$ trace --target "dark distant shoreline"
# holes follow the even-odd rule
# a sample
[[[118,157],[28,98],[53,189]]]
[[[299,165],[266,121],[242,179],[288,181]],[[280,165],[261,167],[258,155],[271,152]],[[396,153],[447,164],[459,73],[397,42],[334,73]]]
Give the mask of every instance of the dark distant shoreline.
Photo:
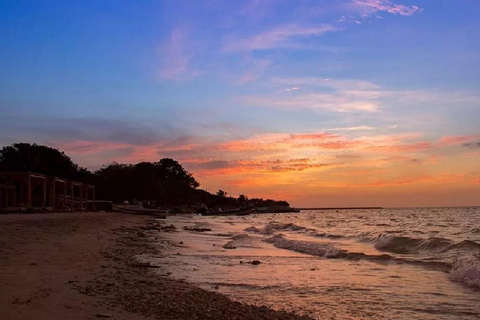
[[[365,209],[363,210],[370,209],[376,210],[385,209],[382,207],[326,207],[324,208],[296,208],[299,210],[344,210],[361,209]]]

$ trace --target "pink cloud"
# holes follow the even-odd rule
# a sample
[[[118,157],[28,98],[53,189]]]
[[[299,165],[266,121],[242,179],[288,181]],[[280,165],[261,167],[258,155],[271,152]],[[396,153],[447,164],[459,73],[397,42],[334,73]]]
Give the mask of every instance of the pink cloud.
[[[290,148],[298,148],[319,145],[321,141],[325,141],[337,138],[341,138],[342,136],[328,133],[298,134],[284,134],[270,133],[266,134],[256,135],[251,138],[242,140],[236,140],[228,142],[219,146],[222,149],[234,152],[255,151],[287,150]],[[322,143],[327,146],[326,142]]]
[[[338,173],[338,175],[345,176],[350,176],[367,175],[372,175],[383,174],[389,171],[385,170],[359,170],[357,171],[349,171],[341,173]]]
[[[162,59],[162,67],[160,73],[161,78],[169,80],[188,80],[196,77],[202,73],[197,70],[191,69],[190,65],[190,61],[193,56],[191,52],[192,50],[187,37],[185,30],[178,28],[172,31],[169,38],[161,47],[159,52]]]
[[[369,8],[374,12],[381,11],[404,16],[410,16],[414,14],[422,11],[422,9],[415,5],[409,6],[401,4],[396,4],[389,0],[354,0],[353,2],[357,5]]]
[[[347,92],[337,91],[339,92],[327,93],[312,93],[290,97],[266,96],[258,96],[242,97],[241,102],[254,107],[259,107],[257,106],[277,108],[288,110],[319,109],[329,110],[335,112],[379,112],[379,104],[375,97],[366,97],[360,92]]]
[[[395,145],[376,146],[370,147],[374,150],[384,152],[411,152],[424,150],[431,149],[433,146],[430,142],[422,141],[419,142],[407,143]]]
[[[241,52],[250,51],[271,49],[279,47],[294,47],[295,43],[292,41],[296,38],[307,38],[313,36],[319,36],[339,29],[335,27],[327,24],[315,27],[302,27],[292,24],[288,24],[286,25],[282,25],[268,31],[254,35],[248,38],[240,39],[234,37],[230,37],[226,39],[222,49],[223,52]]]
[[[438,143],[438,146],[445,146],[459,144],[471,141],[479,137],[477,136],[479,135],[464,135],[462,136],[447,136],[440,139]]]
[[[255,60],[251,61],[250,66],[245,72],[237,79],[236,84],[244,84],[255,81],[260,76],[266,71],[271,64],[272,62],[271,60],[263,59],[259,60]]]
[[[465,176],[462,174],[445,174],[436,176],[423,175],[415,177],[409,177],[397,179],[387,180],[381,180],[367,183],[351,184],[347,186],[349,187],[357,188],[362,187],[376,187],[399,186],[407,185],[430,184],[447,184],[463,182],[465,180]]]
[[[302,159],[272,160],[246,160],[224,161],[219,160],[203,161],[194,160],[188,163],[194,173],[204,176],[229,175],[262,174],[281,173],[288,172],[303,171],[311,169],[316,169],[320,168],[333,167],[334,165],[318,162],[313,159],[301,158]]]
[[[376,84],[369,81],[352,79],[335,79],[316,77],[275,77],[270,80],[273,84],[286,85],[306,85],[329,88],[339,90],[351,90],[360,91],[379,90],[380,86]]]
[[[276,134],[275,133],[256,135],[251,138],[242,140],[234,140],[217,146],[219,150],[227,150],[231,152],[243,152],[258,151],[265,152],[274,151],[289,152],[289,150],[314,149],[335,151],[336,150],[345,150],[349,149],[364,153],[391,153],[412,152],[433,149],[435,145],[427,141],[418,141],[408,142],[416,135],[359,137],[361,138],[350,139],[343,135],[324,132],[323,133]]]

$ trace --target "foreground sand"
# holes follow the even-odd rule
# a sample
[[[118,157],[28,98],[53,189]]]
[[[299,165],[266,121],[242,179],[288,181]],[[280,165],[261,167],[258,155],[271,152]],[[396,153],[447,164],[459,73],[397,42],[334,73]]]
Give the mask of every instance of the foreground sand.
[[[161,225],[147,217],[110,213],[74,213],[65,214],[0,215],[0,319],[99,319],[103,318],[132,320],[143,319],[307,319],[298,316],[261,307],[250,306],[233,301],[219,294],[202,290],[184,282],[168,279],[167,275],[155,275],[162,271],[149,265],[136,262],[133,256],[140,254],[159,254],[148,239],[161,233]]]

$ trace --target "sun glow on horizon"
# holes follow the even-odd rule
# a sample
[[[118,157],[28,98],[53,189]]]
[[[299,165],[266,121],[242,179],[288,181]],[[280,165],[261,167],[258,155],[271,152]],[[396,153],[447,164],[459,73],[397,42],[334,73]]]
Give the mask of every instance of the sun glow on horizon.
[[[166,1],[147,3],[75,3],[39,0],[29,5],[11,2],[0,12],[0,35],[4,41],[0,62],[0,145],[6,145],[22,141],[49,145],[66,152],[79,165],[95,170],[110,162],[135,163],[169,157],[179,161],[208,190],[226,189],[231,195],[285,199],[297,206],[404,206],[479,205],[480,183],[480,91],[480,44],[477,40],[479,4],[471,2],[383,1],[358,0],[281,2],[277,1]]]

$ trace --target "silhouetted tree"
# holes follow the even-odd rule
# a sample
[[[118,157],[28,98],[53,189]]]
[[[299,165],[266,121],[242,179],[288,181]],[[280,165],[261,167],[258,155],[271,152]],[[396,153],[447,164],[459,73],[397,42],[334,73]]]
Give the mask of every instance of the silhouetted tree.
[[[216,194],[217,196],[221,197],[225,197],[227,196],[227,192],[224,192],[226,191],[220,189]]]
[[[41,145],[25,143],[16,143],[12,145],[4,147],[0,150],[0,171],[27,171],[32,172],[69,179],[76,180],[87,178],[90,174],[87,169],[80,167],[76,164],[64,153],[57,149]]]
[[[247,201],[248,199],[245,195],[241,194],[240,196],[239,194],[238,201],[242,203],[243,203]]]
[[[247,205],[266,206],[288,206],[288,202],[284,201],[266,200],[255,198],[249,200],[245,195],[241,195],[237,198],[227,196],[227,192],[220,189],[215,195],[203,190],[198,189],[199,184],[191,174],[185,170],[181,164],[170,158],[164,158],[156,162],[141,162],[134,165],[130,164],[110,163],[93,173],[77,165],[64,153],[54,148],[41,145],[24,143],[17,143],[10,146],[3,147],[0,151],[0,171],[28,171],[78,181],[91,183],[95,185],[97,198],[120,202],[124,200],[135,201],[154,201],[160,205],[196,204],[203,203],[210,207],[221,206],[243,206]]]
[[[115,162],[104,166],[94,173],[94,177],[98,198],[111,200],[119,202],[125,200],[133,200],[132,190],[136,188],[135,187],[132,177],[132,166]]]
[[[151,201],[155,200],[159,204],[166,204],[170,205],[190,203],[197,195],[194,191],[199,185],[192,175],[185,170],[176,160],[165,158],[153,163],[147,162],[142,162],[135,165],[129,165],[114,163],[104,167],[95,172],[95,177],[98,182],[99,188],[99,194],[115,201],[121,201],[125,200],[134,201],[140,201],[144,200]]]

